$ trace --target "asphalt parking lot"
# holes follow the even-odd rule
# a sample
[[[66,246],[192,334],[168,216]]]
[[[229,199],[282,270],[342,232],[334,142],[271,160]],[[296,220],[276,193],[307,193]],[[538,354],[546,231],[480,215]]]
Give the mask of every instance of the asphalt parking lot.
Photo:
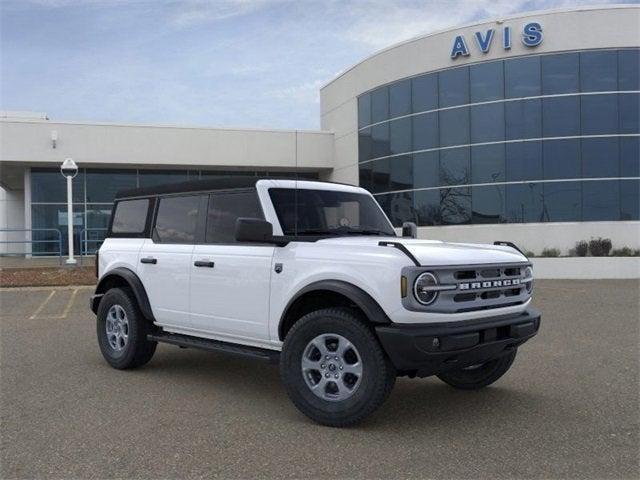
[[[541,333],[522,348],[511,371],[493,386],[479,392],[459,392],[434,379],[399,379],[387,403],[364,424],[345,430],[317,426],[297,411],[281,387],[276,367],[236,357],[162,345],[147,367],[134,371],[114,371],[103,361],[95,340],[95,321],[86,304],[91,290],[86,288],[0,290],[1,334],[1,478],[13,478],[413,478],[639,478],[639,281],[538,281],[535,304],[544,314]]]

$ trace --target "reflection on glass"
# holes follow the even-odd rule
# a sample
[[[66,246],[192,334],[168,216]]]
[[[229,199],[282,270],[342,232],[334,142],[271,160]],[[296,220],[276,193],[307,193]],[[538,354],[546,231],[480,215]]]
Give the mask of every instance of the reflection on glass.
[[[432,113],[416,115],[412,117],[413,139],[413,151],[419,150],[437,148],[439,145],[438,120],[438,112],[432,112]]]
[[[412,119],[407,117],[391,121],[389,124],[390,132],[390,153],[392,154],[405,153],[412,150],[412,145],[411,137],[412,133]]]
[[[443,71],[439,73],[439,108],[465,104],[469,104],[469,71],[468,67],[461,67]]]
[[[359,186],[371,192],[373,191],[372,166],[372,162],[366,162],[368,163],[363,163],[359,165]]]
[[[594,51],[590,52],[580,52],[580,69],[581,91],[585,92],[598,91],[613,91],[617,90],[617,52],[613,51]]]
[[[440,185],[464,185],[469,184],[470,176],[470,170],[469,147],[459,148],[440,151]]]
[[[628,137],[620,139],[620,172],[622,177],[640,177],[640,137]]]
[[[371,93],[371,124],[389,119],[389,100],[388,87],[382,87],[375,90]]]
[[[505,61],[505,98],[516,98],[540,95],[541,91],[540,80],[540,57],[536,56],[532,57],[513,59]]]
[[[120,170],[98,169],[88,169],[86,172],[86,186],[87,190],[86,194],[88,203],[109,203],[113,202],[116,193],[120,190],[135,188],[137,185],[137,174],[136,170]]]
[[[371,124],[371,99],[369,93],[361,95],[358,99],[358,127],[360,128]]]
[[[550,140],[543,142],[543,170],[545,179],[556,179],[579,178],[581,173],[580,160],[580,139],[566,139],[564,140]]]
[[[619,157],[618,138],[584,138],[582,141],[582,176],[586,178],[592,178],[619,177]]]
[[[58,239],[61,239],[63,255],[68,252],[68,237],[66,233],[69,224],[66,205],[39,205],[35,204],[31,206],[32,226],[33,230],[42,229],[55,229],[59,230],[60,234],[52,231],[36,231],[32,232],[32,239],[34,242],[32,248],[32,252],[37,255],[49,255],[53,254],[57,255],[60,247]],[[84,227],[84,208],[80,205],[74,205],[73,214],[73,227],[74,233],[73,238],[75,252],[79,252],[79,236],[80,232]]]
[[[418,225],[425,226],[438,225],[442,224],[442,218],[440,206],[440,191],[436,189],[432,190],[422,190],[414,192],[414,205],[417,222]]]
[[[67,203],[66,178],[62,176],[59,169],[34,169],[31,169],[31,201],[35,203],[39,202],[52,203]],[[73,195],[73,202],[84,203],[84,169],[79,169],[78,174],[72,179]]]
[[[478,105],[471,107],[471,143],[478,143],[504,140],[505,132],[504,103],[497,103],[495,104]]]
[[[618,132],[618,100],[617,95],[588,95],[581,98],[581,127],[583,135],[612,134]]]
[[[531,183],[525,184],[514,184],[506,185],[506,209],[507,221],[510,223],[529,223],[542,222],[544,217],[543,212],[543,200],[542,184]]]
[[[470,99],[471,103],[496,100],[504,98],[504,82],[503,61],[489,62],[470,66]]]
[[[580,135],[580,98],[576,96],[568,97],[555,97],[543,99],[543,137],[575,136]]]
[[[372,158],[382,157],[390,154],[389,135],[389,123],[383,123],[371,127],[372,149]]]
[[[439,152],[437,151],[414,154],[413,157],[414,188],[423,188],[439,186]]]
[[[440,189],[440,199],[442,222],[443,225],[456,225],[470,223],[471,219],[471,188],[467,187],[463,188],[444,188]]]
[[[622,180],[620,183],[620,220],[640,220],[640,180]]]
[[[389,161],[391,167],[390,174],[390,186],[391,190],[398,190],[413,189],[413,159],[411,155],[403,155],[405,156],[392,157]]]
[[[372,156],[372,149],[371,128],[367,128],[362,130],[358,132],[358,154],[359,162],[369,160]]]
[[[412,110],[414,113],[437,109],[438,107],[438,77],[436,73],[419,76],[412,79]]]
[[[411,221],[415,223],[417,219],[415,213],[413,205],[413,192],[401,192],[389,195],[387,207],[388,209],[386,212],[394,227],[401,227],[403,222]]]
[[[411,113],[412,106],[411,101],[411,80],[403,80],[392,84],[389,88],[390,112],[390,118],[406,115]]]
[[[582,211],[583,221],[614,221],[620,219],[620,202],[619,181],[591,181],[583,182],[582,190],[583,198],[583,204]]]
[[[188,172],[184,170],[159,170],[157,171],[150,170],[146,171],[140,171],[139,182],[140,187],[147,187],[165,184],[184,182],[188,180]]]
[[[544,194],[544,213],[543,220],[549,222],[563,222],[580,221],[581,217],[581,182],[552,182],[543,184]]]
[[[504,185],[489,185],[491,186],[472,187],[472,223],[477,224],[488,224],[503,223],[505,220],[505,189]]]
[[[463,145],[470,143],[469,120],[469,107],[463,107],[450,110],[444,110],[439,112],[439,119],[440,147],[448,146]]]
[[[640,49],[627,49],[618,51],[618,89],[621,91],[636,91],[640,90]]]
[[[391,190],[390,179],[390,158],[370,162],[372,165],[372,192],[375,193],[383,192]]]
[[[513,101],[504,103],[505,113],[505,136],[507,140],[517,139],[538,138],[542,137],[542,99],[531,99],[529,100]]]
[[[538,141],[536,142],[525,142],[509,143],[505,145],[505,159],[506,177],[507,181],[539,180],[543,178],[542,146],[542,142]]]
[[[640,94],[618,94],[619,103],[620,119],[619,133],[625,134],[629,133],[640,134]]]
[[[505,144],[496,144],[492,145],[476,146],[471,148],[471,170],[472,174],[471,183],[475,184],[480,183],[492,183],[505,181]]]
[[[542,76],[542,94],[547,95],[579,92],[579,83],[579,54],[575,53],[565,54],[548,55],[542,56],[541,60]]]

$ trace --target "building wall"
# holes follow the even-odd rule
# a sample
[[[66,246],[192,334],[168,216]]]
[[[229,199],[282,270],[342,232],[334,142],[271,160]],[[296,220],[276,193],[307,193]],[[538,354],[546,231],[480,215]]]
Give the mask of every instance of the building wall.
[[[0,187],[0,242],[23,240],[24,236],[24,232],[2,232],[1,230],[8,229],[24,229],[24,191],[20,190],[6,190]],[[0,253],[21,253],[25,251],[25,245],[17,243],[10,244],[4,243],[0,243]]]

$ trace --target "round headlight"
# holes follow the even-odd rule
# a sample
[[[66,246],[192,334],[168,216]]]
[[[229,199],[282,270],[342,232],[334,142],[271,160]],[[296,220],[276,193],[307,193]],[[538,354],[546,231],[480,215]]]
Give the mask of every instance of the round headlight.
[[[418,302],[424,305],[428,305],[434,302],[438,295],[438,291],[432,288],[438,286],[438,281],[434,274],[426,272],[418,276],[414,284],[414,295]]]
[[[533,270],[531,266],[527,266],[525,270],[525,278],[524,278],[526,289],[529,294],[532,293],[534,280],[533,282]]]

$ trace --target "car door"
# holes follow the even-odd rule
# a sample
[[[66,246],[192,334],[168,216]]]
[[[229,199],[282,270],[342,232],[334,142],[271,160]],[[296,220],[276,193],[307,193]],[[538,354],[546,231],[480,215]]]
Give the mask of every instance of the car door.
[[[189,279],[191,271],[191,258],[195,243],[201,195],[175,195],[159,198],[156,209],[155,221],[151,239],[146,239],[139,253],[138,272],[146,290],[155,319],[157,324],[167,327],[188,328],[190,319],[189,308]]]
[[[209,195],[205,232],[205,242],[195,246],[192,256],[191,269],[191,321],[193,328],[219,338],[252,344],[258,344],[269,339],[268,324],[271,265],[274,251],[274,245],[242,244],[235,241],[235,224],[238,217],[264,218],[255,189],[250,190],[217,192]]]

